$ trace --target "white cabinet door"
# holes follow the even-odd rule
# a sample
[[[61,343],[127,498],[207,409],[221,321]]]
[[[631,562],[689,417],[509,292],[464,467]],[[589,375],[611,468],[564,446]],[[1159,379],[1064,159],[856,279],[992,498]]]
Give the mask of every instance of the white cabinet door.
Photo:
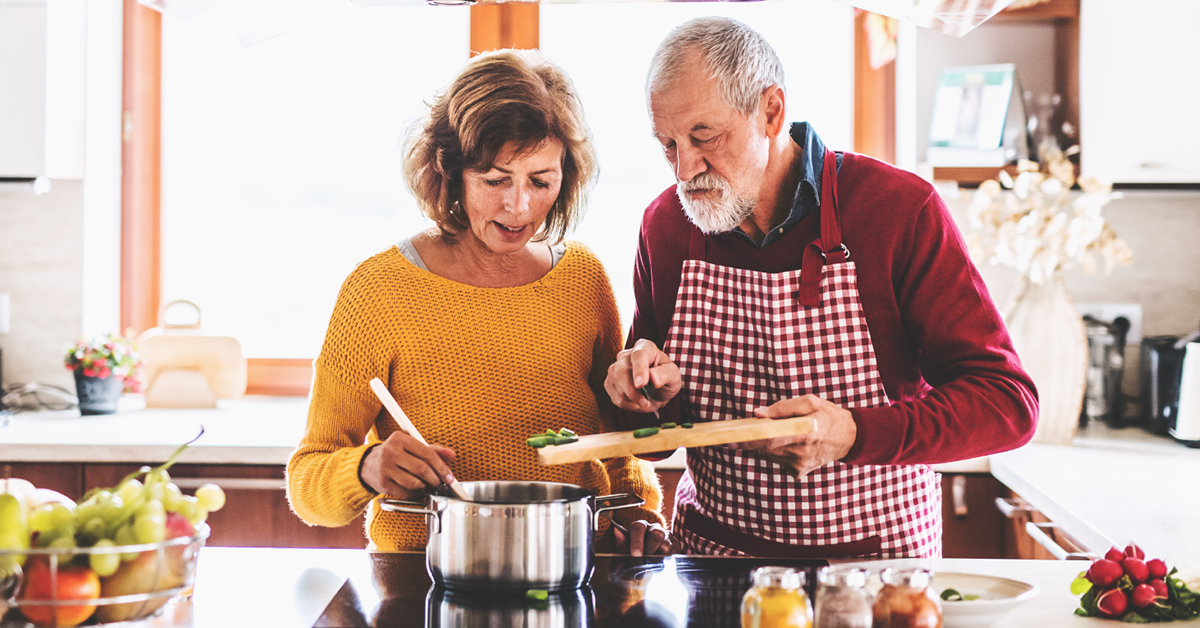
[[[1119,183],[1200,183],[1200,35],[1196,30],[1200,20],[1200,3],[1195,0],[1082,0],[1080,20],[1080,100],[1081,166],[1083,174],[1107,178]]]
[[[0,178],[29,178],[41,175],[45,173],[46,55],[47,10],[43,2],[35,2],[7,4],[0,2]]]

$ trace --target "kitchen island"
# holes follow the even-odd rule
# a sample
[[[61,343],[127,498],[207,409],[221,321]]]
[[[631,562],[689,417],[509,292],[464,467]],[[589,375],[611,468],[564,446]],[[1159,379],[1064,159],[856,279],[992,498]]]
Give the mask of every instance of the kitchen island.
[[[597,569],[589,587],[552,598],[547,609],[528,608],[522,592],[497,596],[459,596],[433,587],[425,572],[423,553],[373,553],[363,550],[236,548],[207,547],[201,551],[194,594],[190,601],[168,605],[163,615],[141,624],[147,628],[190,626],[197,628],[235,628],[257,626],[284,628],[381,626],[411,627],[472,625],[515,626],[737,626],[737,607],[753,567],[772,562],[754,559],[710,558],[698,569],[683,557],[676,558],[683,589],[650,585],[663,570],[663,557],[641,559],[612,555],[597,556]],[[940,572],[982,574],[1018,580],[1040,587],[1037,595],[994,625],[999,628],[1098,626],[1100,621],[1072,615],[1077,603],[1068,586],[1079,570],[1079,562],[941,559],[855,562],[876,572],[887,566],[921,566]],[[669,608],[683,608],[687,623],[647,623],[643,611],[654,600]]]
[[[1150,553],[1186,571],[1200,572],[1200,503],[1189,486],[1200,474],[1200,452],[1136,429],[1114,430],[1095,425],[1081,432],[1072,446],[1029,445],[1014,451],[979,459],[934,467],[944,473],[990,473],[1090,551],[1101,556],[1110,546],[1136,541]],[[0,429],[0,463],[56,464],[111,465],[114,469],[97,482],[120,477],[118,466],[163,462],[180,443],[192,439],[203,424],[206,434],[179,457],[180,465],[221,465],[227,469],[272,469],[271,477],[242,477],[232,472],[212,479],[229,491],[271,491],[279,503],[268,521],[256,521],[246,527],[284,529],[292,516],[282,501],[282,468],[304,432],[308,400],[294,397],[251,397],[222,401],[217,409],[201,410],[143,409],[139,397],[126,398],[118,415],[80,417],[76,411],[23,413],[8,417],[8,424]],[[306,529],[286,534],[312,533],[316,543],[331,547],[363,547],[362,529]],[[214,545],[259,543],[224,543],[219,536],[232,525],[213,512]],[[191,478],[190,489],[205,478]],[[339,534],[335,542],[326,542],[330,534]],[[293,546],[300,542],[285,542],[278,545]]]

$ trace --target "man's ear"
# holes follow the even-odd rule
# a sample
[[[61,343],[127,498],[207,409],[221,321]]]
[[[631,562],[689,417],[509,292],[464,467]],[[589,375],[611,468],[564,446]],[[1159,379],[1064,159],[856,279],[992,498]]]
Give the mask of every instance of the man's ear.
[[[761,96],[759,111],[765,126],[765,130],[768,137],[776,138],[787,124],[786,119],[785,95],[782,85],[775,84],[766,88]]]

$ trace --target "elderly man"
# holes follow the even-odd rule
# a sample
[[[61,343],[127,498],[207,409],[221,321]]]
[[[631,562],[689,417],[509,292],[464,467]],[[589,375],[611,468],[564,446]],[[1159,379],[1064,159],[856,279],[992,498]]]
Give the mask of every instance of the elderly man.
[[[688,468],[679,485],[672,532],[681,552],[773,556],[939,556],[941,551],[940,482],[928,465],[1012,449],[1030,440],[1036,424],[1037,400],[1033,383],[1022,370],[1003,323],[942,201],[929,184],[913,175],[862,155],[830,152],[807,123],[786,124],[784,73],[775,52],[759,34],[733,19],[701,18],[679,26],[660,44],[646,83],[653,130],[678,182],[655,199],[644,213],[635,272],[636,311],[627,348],[609,370],[605,388],[635,423],[813,416],[817,428],[810,434],[731,446],[689,449]]]

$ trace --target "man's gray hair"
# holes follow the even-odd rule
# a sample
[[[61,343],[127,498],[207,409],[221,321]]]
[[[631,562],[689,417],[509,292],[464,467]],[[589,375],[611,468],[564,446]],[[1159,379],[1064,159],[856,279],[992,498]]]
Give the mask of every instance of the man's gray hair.
[[[775,51],[759,33],[739,21],[723,17],[710,16],[693,19],[673,29],[660,44],[652,60],[646,83],[647,98],[653,93],[670,89],[679,82],[688,51],[697,50],[709,71],[709,77],[718,81],[720,92],[726,104],[748,116],[756,112],[764,90],[773,84],[784,85],[784,73],[782,65]]]

